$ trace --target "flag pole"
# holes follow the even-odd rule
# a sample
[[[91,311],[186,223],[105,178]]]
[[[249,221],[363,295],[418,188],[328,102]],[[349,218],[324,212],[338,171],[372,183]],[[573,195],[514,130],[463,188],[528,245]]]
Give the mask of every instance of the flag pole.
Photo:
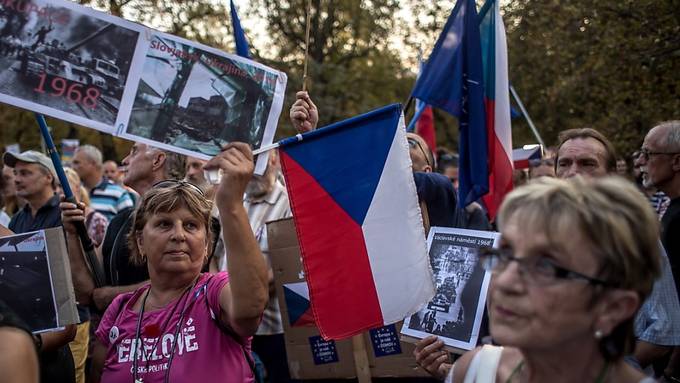
[[[510,85],[510,91],[518,105],[530,128],[535,137],[541,146],[545,149],[545,144],[540,135],[534,124],[517,93],[512,85]]]
[[[36,112],[35,116],[39,126],[47,151],[50,156],[65,196],[65,201],[76,204],[78,203],[70,187],[57,150],[48,129],[44,116]],[[96,287],[101,287],[105,285],[105,277],[103,268],[96,255],[94,246],[87,232],[84,222],[75,222],[74,224],[81,242],[86,260],[90,267],[91,274]]]
[[[406,130],[408,132],[413,132],[415,128],[415,125],[418,120],[427,107],[427,104],[423,103],[422,102],[422,107],[416,109],[415,113],[408,126]]]
[[[311,4],[311,0],[308,0],[307,4],[306,17],[306,26],[305,49],[305,54],[303,74],[302,85],[302,91],[306,91],[307,73],[308,64],[309,56],[309,52],[310,28]]]

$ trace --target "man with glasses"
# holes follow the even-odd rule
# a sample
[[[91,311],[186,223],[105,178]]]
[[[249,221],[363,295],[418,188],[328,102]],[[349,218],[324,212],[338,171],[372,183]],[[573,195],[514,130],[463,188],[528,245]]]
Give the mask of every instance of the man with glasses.
[[[655,187],[666,194],[671,200],[661,220],[661,241],[668,255],[676,285],[680,287],[680,238],[678,234],[680,230],[680,120],[662,122],[650,130],[644,140],[643,144],[635,161],[635,165],[640,167],[644,187]],[[665,373],[668,377],[680,377],[680,352],[677,346],[672,359]],[[680,381],[678,378],[671,378],[670,381]]]
[[[656,281],[652,292],[637,314],[635,325],[635,332],[638,339],[635,350],[634,357],[641,367],[645,367],[667,355],[671,347],[680,344],[680,307],[678,303],[678,294],[668,262],[668,257],[662,256],[663,265],[661,278]],[[560,133],[555,166],[555,170],[557,178],[568,178],[578,175],[586,177],[602,177],[616,174],[616,154],[613,146],[605,136],[592,128],[569,129]]]

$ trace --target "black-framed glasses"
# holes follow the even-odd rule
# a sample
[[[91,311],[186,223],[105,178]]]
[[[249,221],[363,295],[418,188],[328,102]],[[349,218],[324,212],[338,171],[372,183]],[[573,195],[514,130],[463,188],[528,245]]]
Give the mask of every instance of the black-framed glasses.
[[[413,138],[408,137],[407,140],[411,148],[419,148],[419,149],[424,156],[426,162],[431,168],[434,165],[430,163],[429,157],[419,141]]]
[[[649,160],[649,157],[655,155],[659,155],[668,154],[666,155],[680,154],[677,152],[653,152],[646,148],[642,148],[636,152],[638,156],[638,158],[644,159],[645,161]]]
[[[195,191],[203,197],[206,197],[204,192],[201,188],[194,184],[190,182],[182,180],[173,180],[169,179],[167,180],[163,180],[156,183],[151,188],[164,188],[183,187],[187,187]]]
[[[560,280],[581,280],[593,285],[607,286],[611,285],[609,282],[567,269],[557,265],[550,259],[546,257],[536,257],[518,258],[514,256],[511,250],[484,247],[479,249],[479,260],[480,264],[484,270],[494,273],[502,272],[513,261],[518,263],[519,272],[525,282],[535,285],[548,285],[556,282]]]

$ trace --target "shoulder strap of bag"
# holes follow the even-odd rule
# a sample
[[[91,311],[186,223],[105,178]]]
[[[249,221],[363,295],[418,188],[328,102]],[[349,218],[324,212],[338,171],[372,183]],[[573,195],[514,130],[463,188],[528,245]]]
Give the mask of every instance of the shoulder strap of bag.
[[[502,352],[503,348],[489,345],[485,345],[473,358],[467,371],[464,381],[464,383],[494,383],[496,380],[497,370]]]

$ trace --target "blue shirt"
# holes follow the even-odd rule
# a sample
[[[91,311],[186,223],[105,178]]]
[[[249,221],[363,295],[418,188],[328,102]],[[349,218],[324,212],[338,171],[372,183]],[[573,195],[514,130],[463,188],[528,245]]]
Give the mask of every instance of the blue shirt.
[[[669,261],[663,246],[659,245],[661,253],[661,276],[655,281],[652,291],[641,307],[636,316],[634,326],[635,334],[638,339],[652,344],[664,346],[676,346],[680,345],[680,303],[678,296]]]
[[[105,178],[101,182],[90,191],[90,207],[94,210],[102,214],[110,221],[116,214],[125,209],[134,206],[134,202],[129,192],[122,187]]]

